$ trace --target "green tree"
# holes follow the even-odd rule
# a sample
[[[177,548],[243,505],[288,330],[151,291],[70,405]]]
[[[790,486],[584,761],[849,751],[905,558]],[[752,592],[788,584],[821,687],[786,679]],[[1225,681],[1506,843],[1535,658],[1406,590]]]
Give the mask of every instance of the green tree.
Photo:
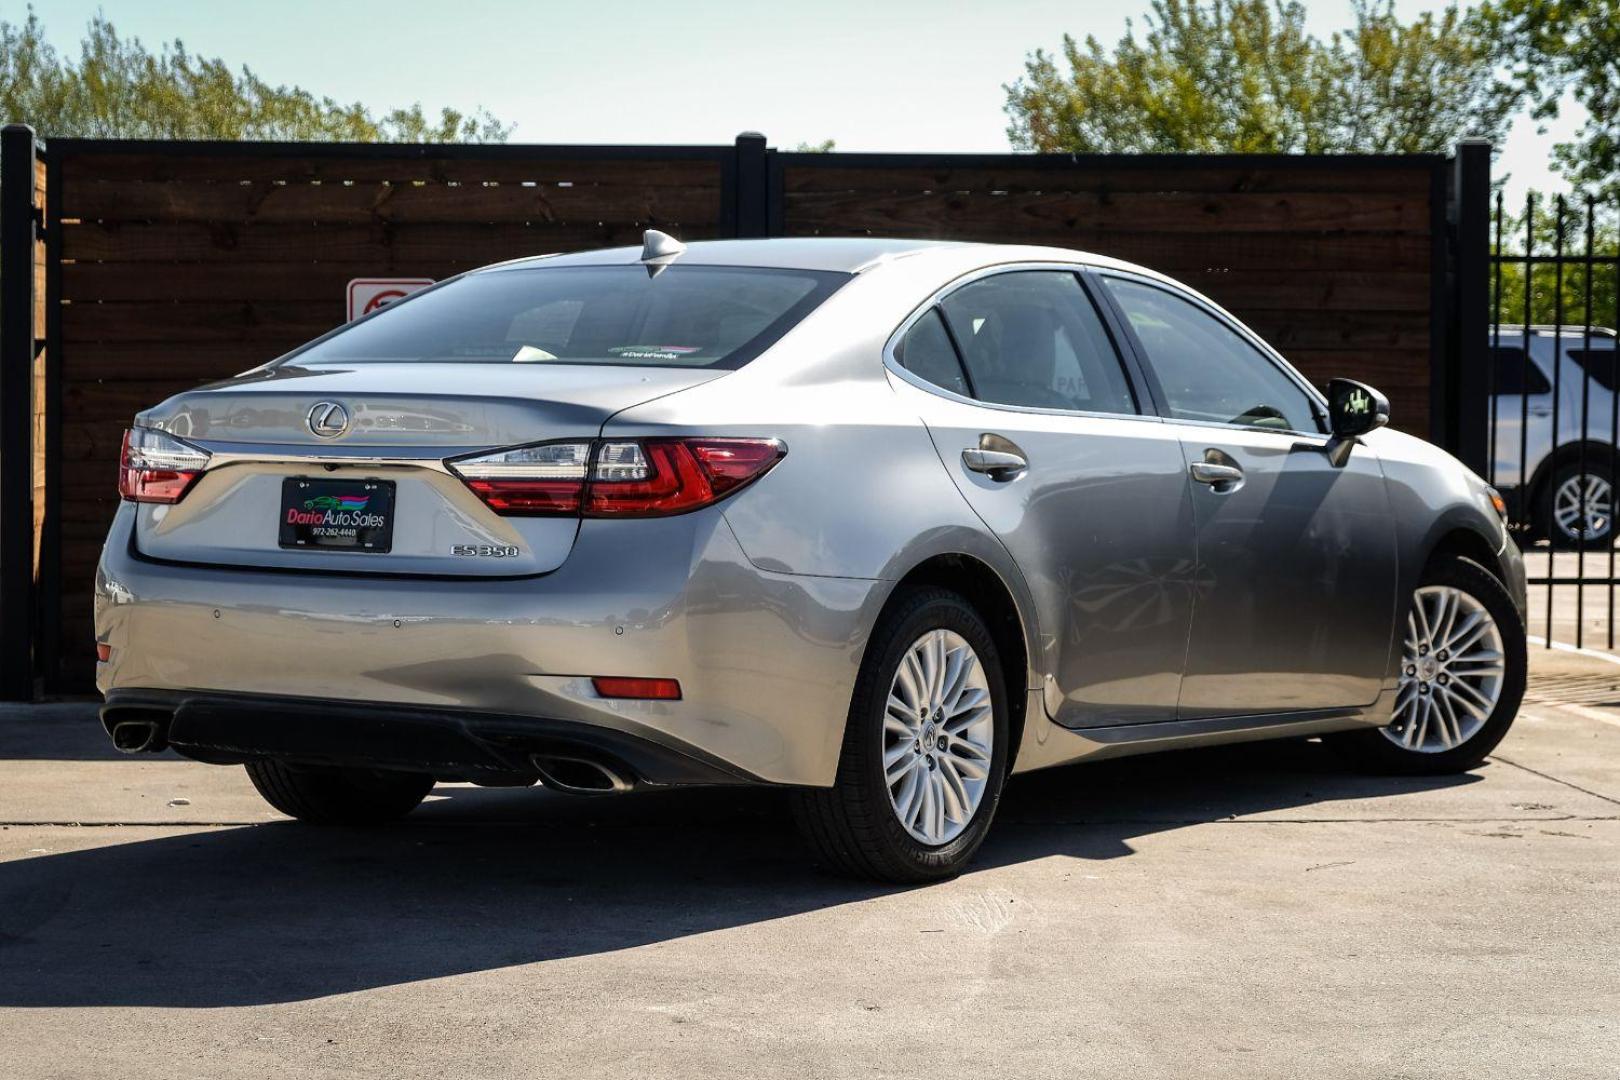
[[[248,68],[233,69],[223,59],[195,56],[178,39],[150,52],[139,39],[121,37],[108,19],[98,14],[90,23],[76,60],[63,56],[47,41],[40,21],[32,9],[19,25],[0,20],[0,119],[31,123],[43,136],[120,138],[470,142],[504,142],[511,129],[480,108],[469,113],[446,107],[430,118],[419,103],[375,115],[360,103],[343,104],[295,86],[272,85]]]
[[[1005,87],[1009,137],[1015,148],[1053,152],[1418,152],[1444,150],[1464,135],[1501,136],[1514,105],[1515,92],[1495,79],[1492,49],[1481,17],[1453,6],[1402,25],[1389,1],[1356,0],[1354,27],[1323,42],[1306,32],[1303,3],[1264,0],[1154,0],[1141,38],[1132,23],[1110,53],[1092,36],[1082,45],[1066,35],[1060,59],[1039,49],[1026,60],[1024,76]]]
[[[1528,97],[1536,119],[1556,118],[1567,93],[1588,110],[1589,117],[1573,142],[1559,144],[1554,150],[1556,167],[1571,183],[1612,200],[1620,199],[1620,0],[1491,0],[1480,11],[1506,72],[1503,85]]]
[[[1529,206],[1505,212],[1499,237],[1493,232],[1493,249],[1507,256],[1491,275],[1493,319],[1507,325],[1529,323],[1615,327],[1620,314],[1617,309],[1615,252],[1620,251],[1620,230],[1613,219],[1579,197],[1566,200],[1561,218],[1556,198],[1535,195],[1532,219]],[[1549,263],[1531,264],[1528,269],[1528,298],[1526,291],[1527,268],[1522,256],[1528,251],[1536,257],[1550,257],[1560,250],[1567,260],[1561,268]],[[1591,227],[1591,251],[1600,258],[1590,268],[1582,261],[1587,251],[1589,223]]]

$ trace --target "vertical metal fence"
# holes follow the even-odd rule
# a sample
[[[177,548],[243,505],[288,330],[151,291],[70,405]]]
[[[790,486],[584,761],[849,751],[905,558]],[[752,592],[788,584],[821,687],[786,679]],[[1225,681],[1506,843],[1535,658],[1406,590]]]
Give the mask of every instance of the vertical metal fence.
[[[1616,465],[1620,450],[1620,368],[1615,329],[1620,326],[1620,206],[1605,206],[1590,198],[1541,200],[1529,194],[1521,215],[1510,212],[1499,193],[1495,209],[1491,283],[1491,353],[1487,381],[1490,414],[1488,479],[1506,494],[1530,575],[1531,631],[1548,643],[1601,644],[1612,650],[1616,643]]]

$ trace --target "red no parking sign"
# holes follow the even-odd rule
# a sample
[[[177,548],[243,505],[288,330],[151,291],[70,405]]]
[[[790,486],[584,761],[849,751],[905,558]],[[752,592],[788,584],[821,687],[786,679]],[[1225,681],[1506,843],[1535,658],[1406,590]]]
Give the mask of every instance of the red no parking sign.
[[[433,279],[419,278],[362,278],[350,280],[347,287],[347,320],[351,321],[399,299],[414,291],[434,283]]]

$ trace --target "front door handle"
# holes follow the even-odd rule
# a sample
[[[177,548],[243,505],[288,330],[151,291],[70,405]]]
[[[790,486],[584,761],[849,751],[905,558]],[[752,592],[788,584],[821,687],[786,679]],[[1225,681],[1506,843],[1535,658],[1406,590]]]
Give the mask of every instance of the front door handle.
[[[1237,490],[1244,482],[1244,472],[1239,466],[1206,461],[1194,461],[1189,468],[1191,477],[1195,482],[1207,485],[1217,493],[1226,493]]]

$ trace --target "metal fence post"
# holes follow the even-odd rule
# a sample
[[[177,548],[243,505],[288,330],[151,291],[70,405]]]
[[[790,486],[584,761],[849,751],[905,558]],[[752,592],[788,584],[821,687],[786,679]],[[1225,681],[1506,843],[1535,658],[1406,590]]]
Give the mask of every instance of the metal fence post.
[[[1483,139],[1466,139],[1458,144],[1455,156],[1453,278],[1454,299],[1447,409],[1450,450],[1464,463],[1481,475],[1488,473],[1490,340],[1490,190],[1491,142]]]
[[[35,334],[35,132],[27,125],[8,125],[0,133],[0,700],[25,701],[33,698],[33,500],[32,411]]]
[[[767,144],[765,136],[755,132],[743,132],[736,137],[736,235],[740,238],[762,238],[769,235]]]

